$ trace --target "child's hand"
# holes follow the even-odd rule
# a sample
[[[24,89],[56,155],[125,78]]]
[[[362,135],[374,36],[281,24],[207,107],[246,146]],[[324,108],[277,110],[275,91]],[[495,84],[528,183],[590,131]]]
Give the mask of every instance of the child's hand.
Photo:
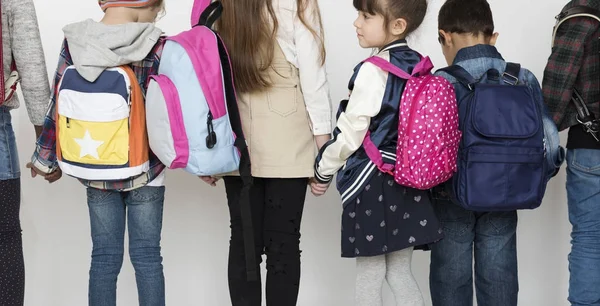
[[[199,176],[200,179],[209,185],[213,187],[215,187],[216,186],[216,182],[220,179],[210,176]]]
[[[45,176],[46,181],[50,182],[48,183],[53,183],[58,180],[62,177],[62,170],[59,168],[56,169],[56,170],[51,173],[50,173]]]
[[[38,175],[45,177],[46,175],[47,174],[34,167],[32,163],[30,162],[26,164],[26,168],[30,169],[32,179],[33,178],[34,178]]]
[[[26,167],[30,169],[31,173],[31,177],[34,178],[39,175],[40,176],[44,177],[47,182],[52,183],[58,180],[62,177],[62,172],[60,168],[58,168],[54,171],[51,173],[47,174],[41,171],[32,165],[32,163],[28,163],[27,162]]]
[[[312,194],[318,197],[325,194],[330,185],[330,183],[323,184],[318,182],[313,178],[310,182],[311,190]]]

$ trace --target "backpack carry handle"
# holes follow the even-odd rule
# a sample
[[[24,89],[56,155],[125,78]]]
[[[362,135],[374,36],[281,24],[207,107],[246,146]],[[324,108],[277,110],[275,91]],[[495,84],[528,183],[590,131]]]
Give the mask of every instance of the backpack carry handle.
[[[202,14],[211,3],[213,1],[209,0],[194,0],[194,3],[192,8],[190,26],[191,27],[198,25],[198,23]]]
[[[216,21],[220,18],[223,10],[223,7],[220,1],[216,1],[212,3],[202,12],[202,13],[199,18],[199,20],[196,26],[205,26],[209,28],[213,28],[212,27]]]

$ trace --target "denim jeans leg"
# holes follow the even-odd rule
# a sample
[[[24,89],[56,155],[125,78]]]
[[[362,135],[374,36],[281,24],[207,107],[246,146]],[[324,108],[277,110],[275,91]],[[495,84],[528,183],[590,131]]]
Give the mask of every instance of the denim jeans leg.
[[[473,248],[475,220],[474,214],[454,204],[448,200],[434,199],[434,207],[443,226],[445,238],[431,246],[430,283],[430,289],[433,306],[468,306],[473,305],[473,280],[472,273],[473,259]]]
[[[600,306],[600,150],[582,149],[570,149],[567,154],[567,189],[569,216],[572,227],[571,239],[572,247],[569,259],[570,280],[569,285],[569,300],[572,306]]]
[[[116,306],[116,290],[117,278],[123,262],[125,221],[125,206],[121,193],[88,188],[87,191],[87,198],[90,216],[92,242],[93,242],[92,258],[90,271],[89,290],[89,306]]]
[[[129,255],[135,271],[140,306],[165,306],[165,280],[164,278],[160,244],[161,236],[165,187],[152,187],[146,186],[129,192],[125,198],[128,213],[127,214],[129,239]]]
[[[0,180],[8,180],[15,179],[20,177],[20,170],[17,146],[15,135],[12,123],[12,118],[10,112],[6,107],[2,106],[0,109]]]
[[[475,284],[478,306],[517,306],[518,294],[519,287],[518,282],[517,252],[516,245],[517,211],[509,212],[493,212],[480,214],[477,221],[474,256],[475,256]]]

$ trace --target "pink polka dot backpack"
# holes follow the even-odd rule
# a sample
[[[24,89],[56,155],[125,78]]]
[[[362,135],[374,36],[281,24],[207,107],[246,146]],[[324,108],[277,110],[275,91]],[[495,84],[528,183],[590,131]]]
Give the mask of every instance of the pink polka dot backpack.
[[[429,189],[450,179],[457,170],[457,156],[461,133],[459,126],[458,108],[454,89],[451,83],[445,79],[431,74],[433,66],[428,56],[423,58],[414,68],[411,75],[381,57],[374,56],[364,60],[394,75],[407,81],[400,103],[397,150],[396,151],[396,165],[384,163],[380,150],[373,144],[368,133],[362,145],[371,161],[383,172],[393,175],[397,184],[423,190]]]

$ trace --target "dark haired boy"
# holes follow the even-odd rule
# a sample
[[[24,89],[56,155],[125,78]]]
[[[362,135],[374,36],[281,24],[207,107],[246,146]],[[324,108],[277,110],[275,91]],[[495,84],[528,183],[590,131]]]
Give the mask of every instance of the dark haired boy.
[[[434,306],[464,306],[473,305],[473,281],[474,279],[478,306],[517,306],[519,287],[518,283],[516,237],[517,211],[489,212],[477,212],[468,210],[452,202],[447,191],[452,183],[448,182],[433,189],[434,206],[443,225],[446,238],[432,246],[430,280],[430,289]],[[506,68],[506,62],[494,45],[498,36],[494,31],[494,24],[491,10],[487,0],[447,0],[441,8],[438,16],[439,42],[448,65],[460,65],[477,81],[486,76],[488,81],[496,80],[500,82]],[[554,163],[552,169],[560,165],[559,150],[548,151],[548,148],[559,148],[558,132],[547,114],[543,118],[548,162]],[[534,75],[526,69],[521,69],[518,78],[520,84],[528,84],[538,105],[543,109],[543,100],[540,86]],[[470,93],[470,89],[462,84],[455,78],[447,73],[440,71],[435,74],[445,78],[453,84],[459,102]],[[547,174],[548,179],[556,172]]]

